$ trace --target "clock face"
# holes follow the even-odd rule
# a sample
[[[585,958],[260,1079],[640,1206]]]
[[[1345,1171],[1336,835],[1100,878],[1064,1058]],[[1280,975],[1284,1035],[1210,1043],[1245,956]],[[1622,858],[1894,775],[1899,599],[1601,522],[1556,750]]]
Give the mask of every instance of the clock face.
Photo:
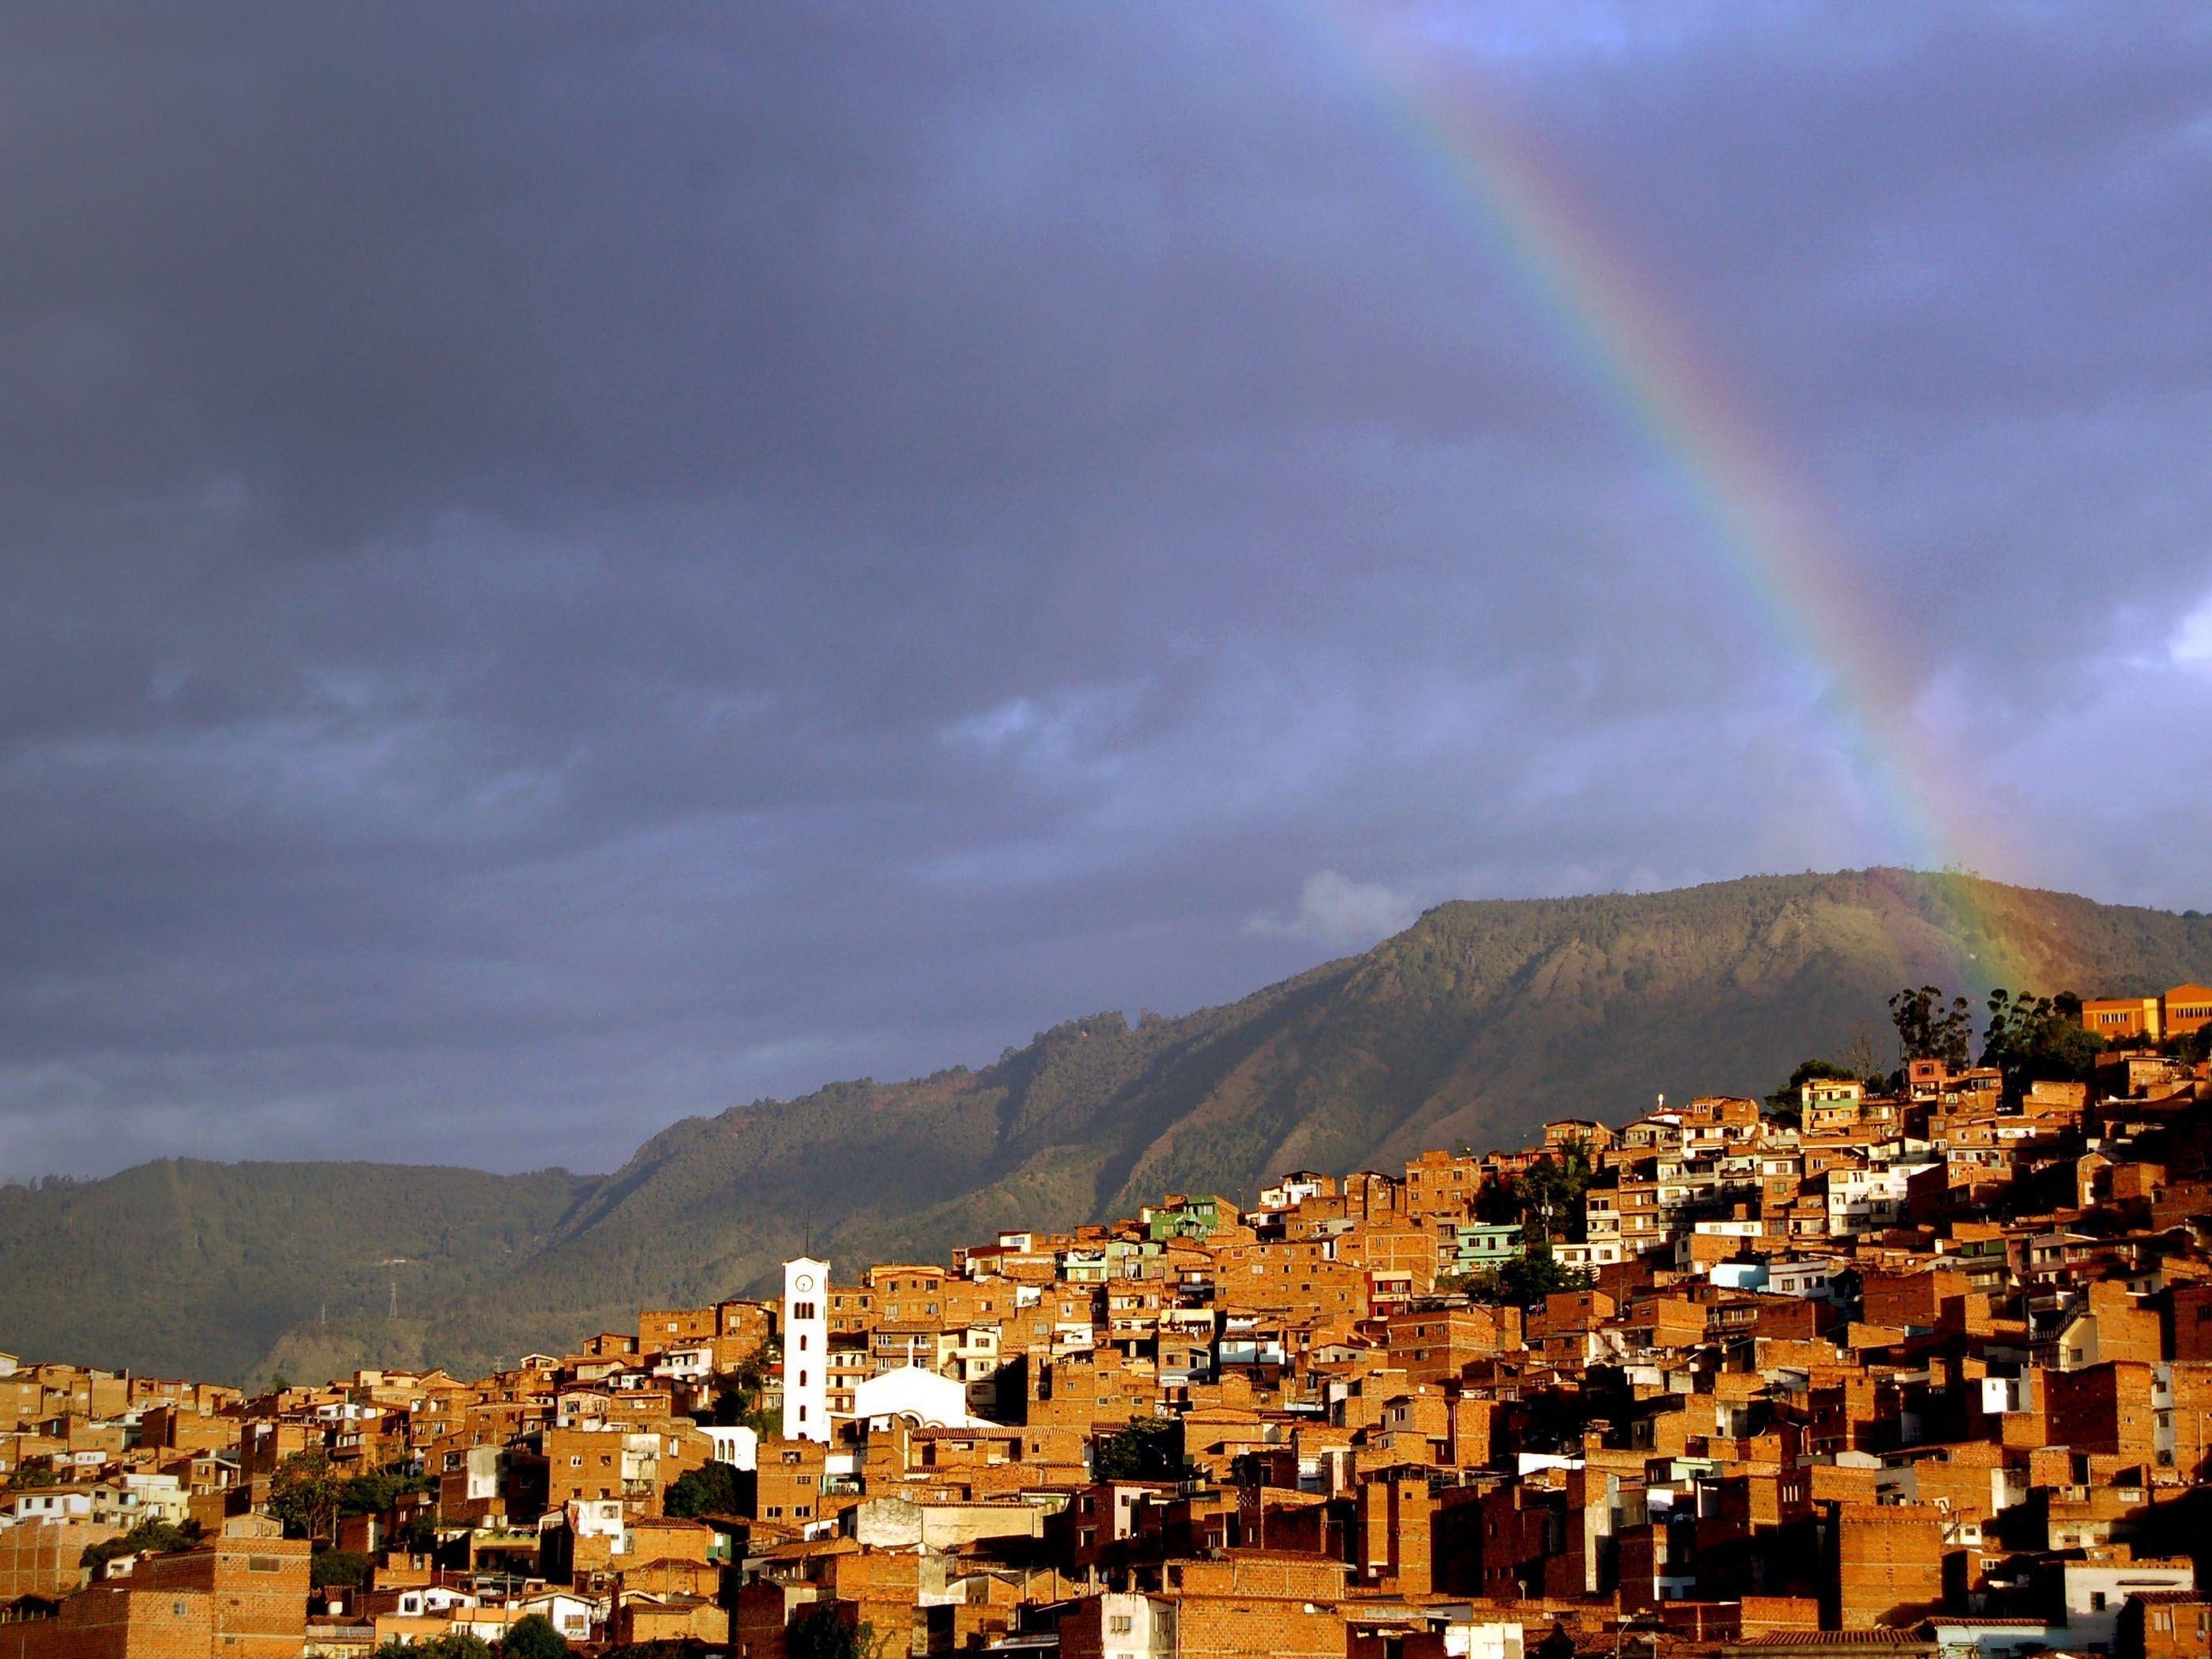
[[[793,1279],[794,1288],[799,1291],[811,1291],[814,1287],[814,1280],[811,1273],[800,1273]]]

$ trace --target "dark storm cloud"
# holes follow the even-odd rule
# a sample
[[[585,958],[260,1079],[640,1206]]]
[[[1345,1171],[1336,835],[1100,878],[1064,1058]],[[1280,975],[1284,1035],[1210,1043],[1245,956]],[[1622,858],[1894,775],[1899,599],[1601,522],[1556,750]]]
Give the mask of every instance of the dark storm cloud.
[[[1825,653],[1760,611],[1674,476],[1593,381],[1352,39],[1377,27],[1410,51],[1429,94],[1498,97],[1823,506],[1957,773],[1947,784],[2033,828],[2019,875],[2118,898],[2202,904],[2212,635],[2206,267],[2212,199],[2212,39],[2191,9],[1414,7],[1342,21],[1309,8],[116,8],[12,12],[0,32],[0,1172],[103,1169],[164,1151],[605,1164],[671,1117],[839,1077],[978,1060],[1069,1013],[1217,1000],[1377,933],[1437,897],[1634,885],[1922,854],[1881,811],[1814,671]]]

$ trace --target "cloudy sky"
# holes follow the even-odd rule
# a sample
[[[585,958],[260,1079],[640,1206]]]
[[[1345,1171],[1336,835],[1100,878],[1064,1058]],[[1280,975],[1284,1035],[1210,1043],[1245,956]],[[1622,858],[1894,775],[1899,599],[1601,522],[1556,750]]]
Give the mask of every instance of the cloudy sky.
[[[168,1152],[608,1167],[672,1119],[830,1079],[977,1061],[1072,1013],[1215,1001],[1380,936],[1440,898],[1645,888],[1758,872],[1935,858],[2119,901],[2212,905],[2212,30],[2201,7],[1488,4],[1343,11],[1316,5],[107,6],[84,0],[0,20],[0,1176],[100,1171]],[[1579,258],[1640,307],[1812,519],[1835,617],[1777,602],[1698,443],[1559,276]],[[1577,245],[1548,244],[1495,171],[1505,154]],[[1936,799],[1972,803],[1972,830],[1933,841],[1913,821]]]

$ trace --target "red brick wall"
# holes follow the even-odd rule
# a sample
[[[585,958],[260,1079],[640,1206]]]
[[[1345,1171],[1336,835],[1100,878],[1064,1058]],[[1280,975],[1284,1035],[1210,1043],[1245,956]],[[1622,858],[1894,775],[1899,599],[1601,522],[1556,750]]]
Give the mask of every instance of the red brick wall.
[[[2151,1367],[2146,1363],[2102,1364],[2074,1372],[2046,1372],[2042,1379],[2046,1390],[2049,1443],[2080,1452],[2103,1453],[2148,1462],[2154,1455],[2155,1430]]]
[[[1176,1595],[1179,1656],[1183,1659],[1341,1659],[1346,1650],[1346,1626],[1342,1613],[1332,1605],[1231,1595]]]
[[[0,1532],[0,1602],[30,1594],[54,1596],[71,1593],[82,1586],[86,1574],[79,1564],[84,1549],[121,1534],[116,1528],[84,1523],[44,1522],[21,1523]]]
[[[2116,1659],[2203,1659],[2212,1651],[2212,1603],[2196,1599],[2159,1599],[2148,1603],[2132,1595],[2123,1607],[2114,1642]]]
[[[2166,1354],[2177,1360],[2212,1361],[2212,1284],[2177,1285],[2171,1291]]]
[[[1832,1519],[1833,1601],[1837,1628],[1851,1629],[1910,1624],[1939,1609],[1942,1597],[1941,1515],[1932,1506],[1846,1504],[1837,1505]]]

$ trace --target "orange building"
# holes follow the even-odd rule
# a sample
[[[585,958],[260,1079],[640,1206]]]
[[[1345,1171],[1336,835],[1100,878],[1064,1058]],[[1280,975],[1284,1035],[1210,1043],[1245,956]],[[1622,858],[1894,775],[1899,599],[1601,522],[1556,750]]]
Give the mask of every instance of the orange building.
[[[2084,1000],[2081,1020],[2085,1030],[2111,1040],[2141,1038],[2154,1041],[2191,1035],[2212,1022],[2212,988],[2187,982],[2151,997]]]
[[[305,1638],[310,1545],[278,1537],[275,1522],[240,1517],[206,1547],[143,1559],[130,1576],[95,1584],[64,1600],[57,1618],[0,1624],[0,1659],[298,1659]]]

